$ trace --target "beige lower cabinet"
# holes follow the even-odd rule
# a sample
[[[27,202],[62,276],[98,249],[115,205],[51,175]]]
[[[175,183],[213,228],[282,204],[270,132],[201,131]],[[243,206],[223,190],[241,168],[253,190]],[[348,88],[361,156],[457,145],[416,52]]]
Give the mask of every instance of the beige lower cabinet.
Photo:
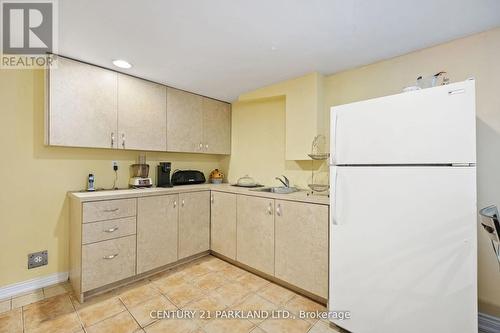
[[[136,199],[135,198],[131,199],[127,199],[109,200],[104,201],[88,202],[84,203],[82,208],[83,218],[83,223],[117,219],[119,218],[132,217],[136,217]]]
[[[84,223],[82,226],[82,244],[89,244],[93,243],[107,240],[136,234],[136,216],[124,218],[108,220],[89,223]]]
[[[211,194],[211,250],[223,255],[236,261],[236,194],[212,191]]]
[[[136,257],[136,235],[113,239],[87,245],[83,245],[81,257],[82,263],[82,292],[90,290],[118,281],[131,277],[135,275]]]
[[[243,195],[237,195],[237,261],[270,275],[274,275],[274,211],[274,199],[261,198]]]
[[[178,241],[177,237],[178,231],[178,206],[179,198],[178,194],[168,195],[137,198],[137,275],[177,261]]]
[[[131,278],[210,250],[317,296],[326,299],[328,290],[328,235],[329,213],[328,205],[292,201],[215,191],[202,190],[194,192],[159,194],[118,199],[102,200],[96,194],[96,201],[80,202],[75,195],[70,202],[70,281],[80,302],[87,296],[116,282]]]
[[[276,200],[275,206],[275,277],[321,297],[327,298],[328,290],[328,231],[329,211],[328,206],[315,204]]]
[[[183,193],[179,194],[179,199],[180,205],[178,226],[179,234],[178,257],[181,259],[209,250],[210,246],[210,191],[197,192]]]

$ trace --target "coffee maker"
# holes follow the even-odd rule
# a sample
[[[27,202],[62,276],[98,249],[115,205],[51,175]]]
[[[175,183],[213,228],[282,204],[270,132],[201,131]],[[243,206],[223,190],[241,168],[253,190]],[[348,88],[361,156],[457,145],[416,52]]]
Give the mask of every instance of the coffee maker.
[[[171,187],[173,186],[171,182],[170,176],[171,170],[171,162],[160,162],[158,166],[157,167],[157,187]]]

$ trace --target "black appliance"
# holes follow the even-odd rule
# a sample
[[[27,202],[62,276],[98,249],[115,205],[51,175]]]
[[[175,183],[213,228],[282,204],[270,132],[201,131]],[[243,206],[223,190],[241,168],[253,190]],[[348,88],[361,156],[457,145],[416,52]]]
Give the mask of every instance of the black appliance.
[[[172,174],[172,178],[171,181],[173,186],[191,184],[201,184],[206,182],[205,176],[204,175],[201,171],[193,170],[177,170]]]
[[[158,166],[157,167],[157,187],[171,187],[173,186],[170,179],[171,167],[171,162],[160,162]]]

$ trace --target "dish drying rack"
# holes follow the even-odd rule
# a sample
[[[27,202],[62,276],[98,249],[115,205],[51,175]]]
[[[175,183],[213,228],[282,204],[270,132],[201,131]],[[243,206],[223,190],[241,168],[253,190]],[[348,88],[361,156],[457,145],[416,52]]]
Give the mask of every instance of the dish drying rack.
[[[315,183],[314,178],[314,161],[322,161],[326,160],[330,157],[330,153],[325,152],[325,148],[326,138],[325,136],[320,134],[315,137],[312,143],[311,153],[307,155],[311,158],[311,183],[307,185],[311,190],[310,194],[319,193],[323,193],[329,190],[329,184],[325,184]]]

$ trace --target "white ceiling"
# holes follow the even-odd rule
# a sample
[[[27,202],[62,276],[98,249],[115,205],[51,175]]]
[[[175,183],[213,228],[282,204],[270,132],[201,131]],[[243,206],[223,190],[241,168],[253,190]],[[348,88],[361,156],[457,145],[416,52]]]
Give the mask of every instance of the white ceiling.
[[[129,60],[135,67],[124,72],[222,100],[233,101],[239,94],[270,84],[316,71],[328,74],[399,55],[492,28],[500,25],[500,0],[232,0],[59,0],[59,54],[112,68],[111,60],[119,58]]]

